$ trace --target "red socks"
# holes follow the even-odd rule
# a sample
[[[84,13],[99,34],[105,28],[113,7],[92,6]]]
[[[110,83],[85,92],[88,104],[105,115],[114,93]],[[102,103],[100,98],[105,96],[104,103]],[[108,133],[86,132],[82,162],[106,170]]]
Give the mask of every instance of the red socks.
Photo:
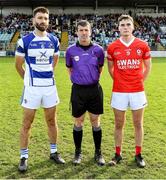
[[[136,155],[141,154],[142,148],[141,146],[136,146],[135,149],[135,153]],[[121,147],[120,146],[116,146],[115,148],[117,156],[118,155],[122,154],[121,153]]]
[[[121,147],[120,146],[116,146],[115,148],[117,156],[118,155],[122,154],[121,153]]]
[[[136,146],[135,149],[135,154],[137,155],[141,153],[142,149],[142,147],[140,146]]]

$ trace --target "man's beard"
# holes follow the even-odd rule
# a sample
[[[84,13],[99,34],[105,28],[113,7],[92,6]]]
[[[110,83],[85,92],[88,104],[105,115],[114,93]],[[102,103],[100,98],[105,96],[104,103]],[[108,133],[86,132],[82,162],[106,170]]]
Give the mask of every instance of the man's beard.
[[[38,30],[43,32],[47,30],[48,26],[44,25],[46,26],[41,26],[41,24],[36,23],[35,26]],[[43,24],[42,23],[42,25],[43,25]]]

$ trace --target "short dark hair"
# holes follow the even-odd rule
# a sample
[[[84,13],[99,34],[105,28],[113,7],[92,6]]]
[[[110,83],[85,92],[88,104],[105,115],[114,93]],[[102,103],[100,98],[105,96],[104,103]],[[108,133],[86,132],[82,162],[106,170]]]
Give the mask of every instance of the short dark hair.
[[[125,20],[131,20],[134,25],[134,21],[133,18],[129,15],[121,15],[118,19],[118,23],[119,25],[120,21]]]
[[[84,27],[89,25],[90,29],[91,27],[90,23],[86,20],[81,20],[77,23],[76,27],[76,31],[78,31],[78,26],[80,26]]]
[[[43,6],[39,7],[38,7],[33,10],[33,17],[39,12],[49,14],[49,10],[45,7],[41,7]]]

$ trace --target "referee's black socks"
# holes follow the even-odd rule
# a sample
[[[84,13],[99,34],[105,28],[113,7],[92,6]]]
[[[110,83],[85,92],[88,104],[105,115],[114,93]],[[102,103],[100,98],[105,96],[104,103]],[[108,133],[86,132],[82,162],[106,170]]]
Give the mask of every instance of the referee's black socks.
[[[102,134],[102,130],[100,126],[98,127],[92,127],[93,136],[95,147],[95,151],[101,151],[101,144]]]
[[[76,151],[80,151],[81,154],[81,146],[83,133],[82,126],[80,127],[78,127],[74,125],[73,132],[73,137]]]

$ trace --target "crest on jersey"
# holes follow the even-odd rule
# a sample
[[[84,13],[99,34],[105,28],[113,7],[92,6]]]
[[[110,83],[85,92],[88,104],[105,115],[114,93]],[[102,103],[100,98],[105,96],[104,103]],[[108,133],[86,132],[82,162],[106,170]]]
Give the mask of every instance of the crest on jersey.
[[[44,43],[42,43],[41,46],[42,49],[46,48],[45,47]]]
[[[138,53],[136,54],[140,56],[142,53],[143,52],[139,49],[138,48],[136,52]]]
[[[79,61],[79,56],[74,56],[74,60],[77,61]]]
[[[44,49],[45,47],[45,42],[39,42],[41,49]]]
[[[126,49],[125,52],[126,50],[126,54],[128,57],[131,53],[131,49]]]

